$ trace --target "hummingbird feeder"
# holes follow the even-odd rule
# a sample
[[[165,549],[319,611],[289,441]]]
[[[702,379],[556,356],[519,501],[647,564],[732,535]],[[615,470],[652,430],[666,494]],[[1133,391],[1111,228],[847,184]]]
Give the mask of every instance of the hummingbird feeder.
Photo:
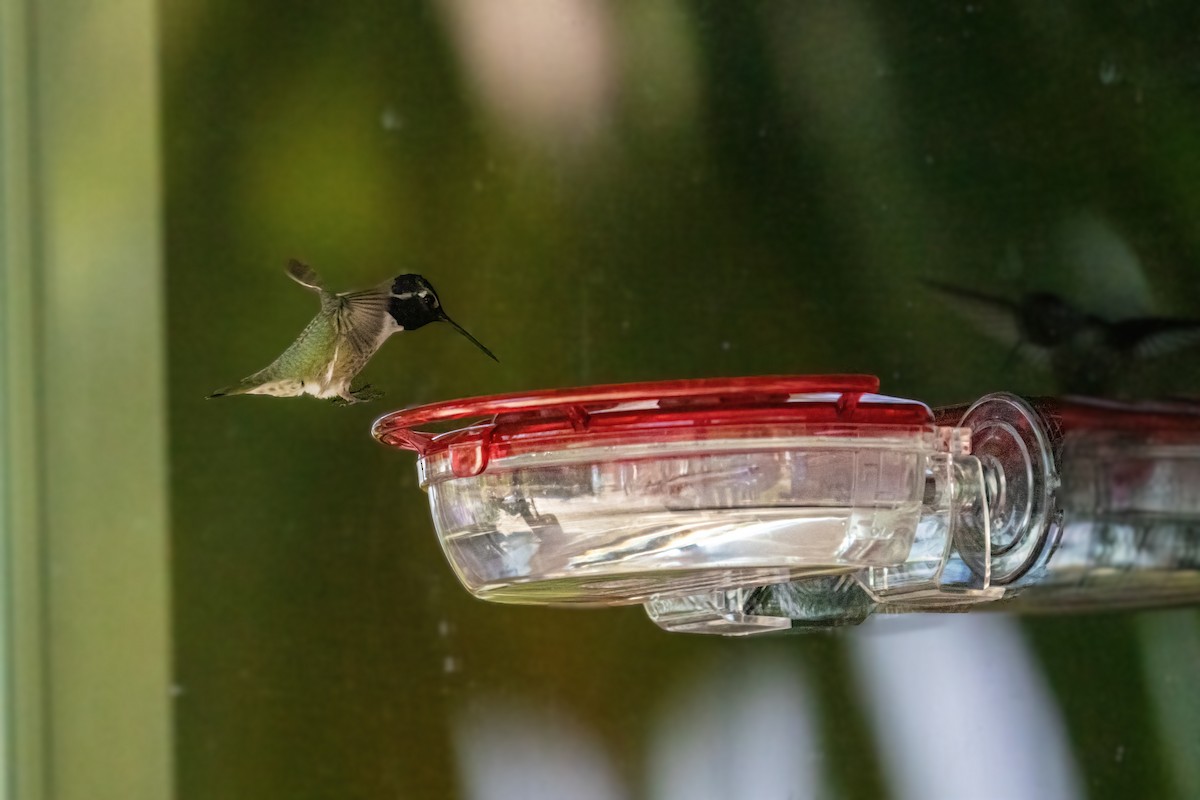
[[[663,629],[733,635],[854,623],[874,612],[964,610],[977,605],[1060,608],[1175,603],[1200,599],[1200,405],[1134,406],[1083,400],[1029,401],[1010,394],[990,394],[968,407],[933,410],[923,403],[881,395],[877,378],[861,374],[684,380],[551,390],[443,402],[390,413],[376,422],[373,433],[383,443],[416,451],[420,486],[428,493],[435,530],[452,568],[465,587],[479,598],[510,603],[595,606],[642,603]]]

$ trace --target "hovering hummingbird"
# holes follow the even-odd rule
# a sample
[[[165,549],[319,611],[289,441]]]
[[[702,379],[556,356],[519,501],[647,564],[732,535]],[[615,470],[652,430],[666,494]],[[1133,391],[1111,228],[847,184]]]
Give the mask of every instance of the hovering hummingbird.
[[[1044,292],[1029,293],[1014,301],[934,281],[923,282],[943,295],[956,311],[971,319],[981,330],[1013,348],[1011,357],[1020,354],[1037,366],[1051,371],[1063,391],[1071,393],[1104,394],[1112,392],[1118,379],[1132,365],[1200,344],[1200,320],[1157,317],[1140,317],[1110,321],[1076,307],[1058,295]]]
[[[292,259],[287,266],[287,274],[299,284],[320,295],[321,310],[287,349],[268,366],[233,385],[214,392],[210,398],[241,394],[259,394],[286,397],[308,394],[345,405],[377,399],[383,395],[367,386],[352,391],[350,383],[389,336],[395,333],[415,330],[429,323],[439,321],[448,323],[495,361],[499,361],[492,352],[446,314],[434,289],[426,279],[416,274],[400,275],[369,289],[335,294],[327,290],[322,280],[312,267]]]

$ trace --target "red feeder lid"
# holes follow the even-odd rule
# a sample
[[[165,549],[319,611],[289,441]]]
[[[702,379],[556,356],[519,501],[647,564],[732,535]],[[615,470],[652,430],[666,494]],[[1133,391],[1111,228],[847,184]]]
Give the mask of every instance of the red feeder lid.
[[[820,375],[816,376],[769,376],[660,381],[524,392],[446,401],[393,412],[377,420],[372,434],[383,443],[416,451],[423,457],[449,449],[463,457],[453,471],[460,476],[479,474],[492,456],[505,455],[513,441],[535,437],[542,448],[559,439],[579,440],[608,434],[722,427],[730,425],[817,423],[863,425],[928,426],[934,421],[929,407],[914,401],[872,396],[879,388],[878,378],[866,375]],[[416,429],[420,426],[456,420],[469,421],[467,426],[441,434]]]

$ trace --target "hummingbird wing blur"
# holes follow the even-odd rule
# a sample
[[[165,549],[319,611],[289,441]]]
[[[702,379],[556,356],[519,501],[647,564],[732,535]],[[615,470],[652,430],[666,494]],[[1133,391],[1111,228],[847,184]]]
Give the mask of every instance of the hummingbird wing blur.
[[[1018,321],[1018,308],[1013,302],[984,293],[932,281],[922,281],[928,286],[938,292],[955,312],[965,317],[985,334],[1007,345],[1014,346],[1022,339]]]
[[[923,280],[924,284],[938,293],[954,312],[965,318],[981,332],[1012,350],[1013,354],[1019,353],[1025,358],[1040,367],[1048,366],[1050,358],[1047,348],[1032,344],[1024,334],[1021,328],[1020,308],[1017,303],[996,296],[935,281]]]
[[[1165,356],[1200,345],[1200,321],[1192,320],[1148,317],[1119,321],[1111,324],[1109,337],[1114,347],[1126,350],[1137,360],[1147,360]]]

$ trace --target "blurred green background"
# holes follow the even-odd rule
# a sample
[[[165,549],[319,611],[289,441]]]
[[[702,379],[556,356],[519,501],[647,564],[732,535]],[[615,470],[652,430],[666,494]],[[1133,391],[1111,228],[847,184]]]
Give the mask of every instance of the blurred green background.
[[[475,394],[605,382],[725,375],[861,371],[880,375],[886,392],[938,404],[969,401],[991,390],[1054,393],[1056,377],[1016,360],[920,283],[930,278],[1010,296],[1046,289],[1104,316],[1200,316],[1200,11],[1185,2],[948,3],[907,7],[881,2],[364,2],[166,0],[161,7],[177,760],[180,798],[603,797],[713,796],[1010,797],[1043,760],[1059,782],[1038,796],[1191,797],[1200,793],[1200,619],[1193,611],[1012,620],[994,615],[763,641],[722,641],[660,633],[637,608],[599,612],[512,608],[475,602],[459,587],[439,551],[410,455],[381,448],[368,436],[372,420],[392,408]],[[401,271],[427,275],[453,316],[501,357],[497,366],[443,325],[393,338],[362,375],[387,398],[345,409],[309,399],[202,398],[270,362],[316,312],[315,299],[283,276],[288,257],[306,259],[338,290],[368,286]],[[1005,661],[963,662],[962,691],[925,696],[929,717],[881,723],[889,699],[871,690],[872,663],[899,677],[925,668],[904,639],[929,636],[954,653],[994,633],[1029,674],[1013,684]],[[1142,393],[1194,394],[1200,386],[1194,355],[1141,368],[1136,385]],[[671,773],[678,764],[707,765],[706,795]],[[1044,689],[1036,719],[995,713]],[[964,763],[983,765],[969,787],[952,780]],[[894,747],[901,730],[928,749],[923,755]],[[904,782],[946,768],[945,786]]]

